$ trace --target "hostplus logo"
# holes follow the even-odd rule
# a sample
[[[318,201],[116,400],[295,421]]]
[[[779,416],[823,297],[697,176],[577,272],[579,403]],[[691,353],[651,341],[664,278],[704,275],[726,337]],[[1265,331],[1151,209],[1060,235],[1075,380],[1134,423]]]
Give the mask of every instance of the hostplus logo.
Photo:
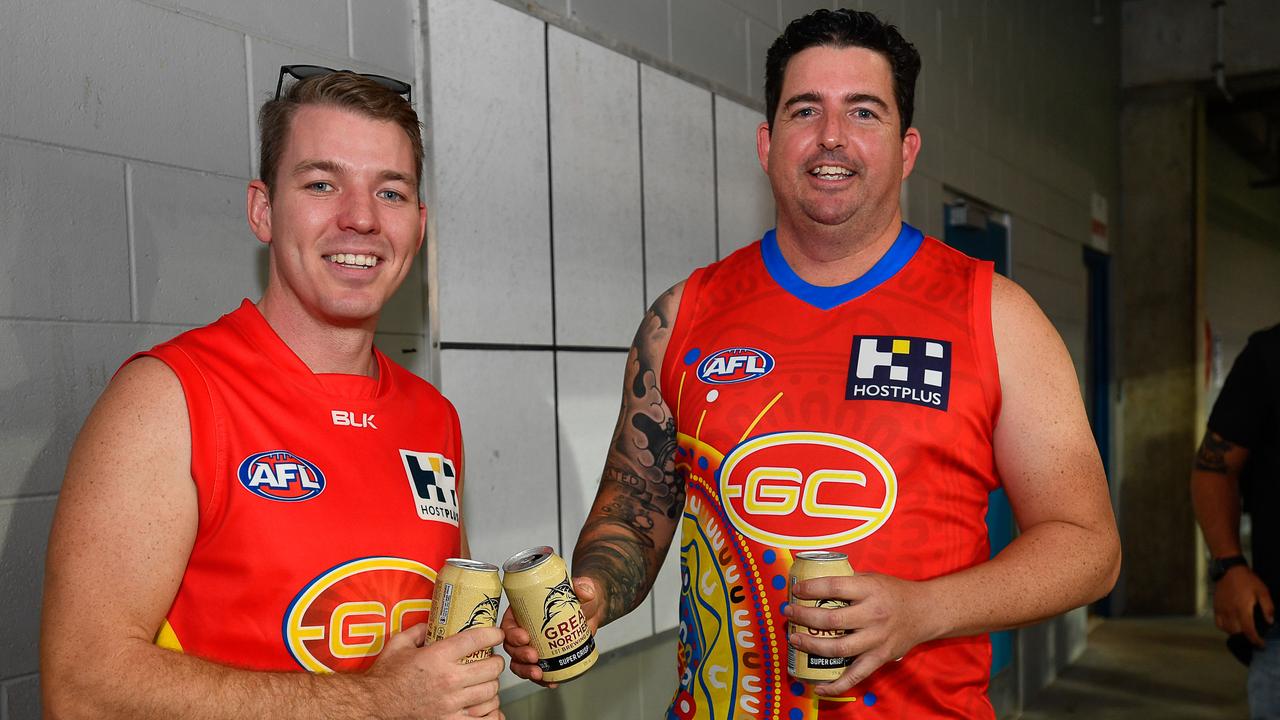
[[[855,336],[853,340],[846,392],[846,400],[882,400],[914,404],[946,411],[948,406],[951,363],[951,342],[922,338],[886,336]]]
[[[418,515],[423,520],[441,521],[457,526],[459,518],[455,466],[450,459],[438,453],[422,452],[401,449],[400,452]]]

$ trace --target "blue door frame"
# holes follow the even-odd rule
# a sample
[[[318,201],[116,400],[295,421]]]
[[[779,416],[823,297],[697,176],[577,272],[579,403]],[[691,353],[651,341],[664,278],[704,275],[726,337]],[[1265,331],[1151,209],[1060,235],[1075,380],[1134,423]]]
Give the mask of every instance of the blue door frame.
[[[1110,293],[1110,255],[1084,246],[1083,261],[1086,268],[1088,289],[1086,394],[1089,417],[1109,485],[1110,484],[1112,411],[1111,404],[1111,357],[1112,359]],[[1111,616],[1111,596],[1109,594],[1093,605],[1094,611],[1103,616]]]

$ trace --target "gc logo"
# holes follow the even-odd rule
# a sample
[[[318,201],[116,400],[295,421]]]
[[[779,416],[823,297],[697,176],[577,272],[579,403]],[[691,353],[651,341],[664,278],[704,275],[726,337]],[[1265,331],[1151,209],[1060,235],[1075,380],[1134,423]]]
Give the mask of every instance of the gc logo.
[[[885,458],[868,445],[840,435],[815,432],[784,432],[757,437],[740,444],[724,459],[719,472],[719,487],[726,511],[735,527],[752,539],[764,544],[797,549],[816,549],[841,546],[869,537],[890,518],[896,503],[897,487],[895,471]]]
[[[357,559],[330,569],[304,587],[289,607],[284,622],[285,642],[294,659],[304,668],[313,672],[352,672],[367,669],[381,651],[389,636],[428,619],[436,572],[424,564],[413,560],[383,556]]]

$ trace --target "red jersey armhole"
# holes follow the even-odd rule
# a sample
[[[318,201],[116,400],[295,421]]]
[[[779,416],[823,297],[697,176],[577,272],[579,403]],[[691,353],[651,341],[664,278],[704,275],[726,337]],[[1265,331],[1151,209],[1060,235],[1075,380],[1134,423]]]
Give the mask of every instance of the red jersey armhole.
[[[223,436],[221,422],[208,384],[198,368],[181,348],[167,343],[136,354],[127,360],[125,365],[140,357],[151,357],[164,363],[179,378],[188,412],[191,437],[190,473],[198,494],[199,531],[197,535],[197,542],[212,529],[213,521],[225,501],[224,472],[219,472],[226,466],[225,451],[220,441]]]
[[[994,436],[994,430],[1000,411],[1002,401],[998,357],[995,345],[992,312],[992,301],[994,266],[990,261],[982,261],[975,264],[972,288],[973,296],[971,306],[973,314],[972,325],[974,332],[975,346],[978,351],[978,362],[982,372],[982,382],[989,412],[990,432]]]
[[[696,311],[703,283],[709,267],[703,267],[692,272],[685,282],[671,334],[663,359],[661,374],[665,396],[674,388],[679,360],[690,331]]]

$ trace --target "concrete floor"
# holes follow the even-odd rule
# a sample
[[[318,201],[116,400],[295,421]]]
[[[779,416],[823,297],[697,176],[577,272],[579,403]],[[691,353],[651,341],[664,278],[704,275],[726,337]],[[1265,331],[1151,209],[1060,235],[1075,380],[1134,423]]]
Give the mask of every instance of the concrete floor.
[[[1247,670],[1225,650],[1225,636],[1213,626],[1212,618],[1163,618],[1155,619],[1114,619],[1100,622],[1089,635],[1087,650],[1050,685],[1025,702],[1021,720],[1059,720],[1069,718],[1088,718],[1092,720],[1243,720],[1248,718],[1245,686]]]

